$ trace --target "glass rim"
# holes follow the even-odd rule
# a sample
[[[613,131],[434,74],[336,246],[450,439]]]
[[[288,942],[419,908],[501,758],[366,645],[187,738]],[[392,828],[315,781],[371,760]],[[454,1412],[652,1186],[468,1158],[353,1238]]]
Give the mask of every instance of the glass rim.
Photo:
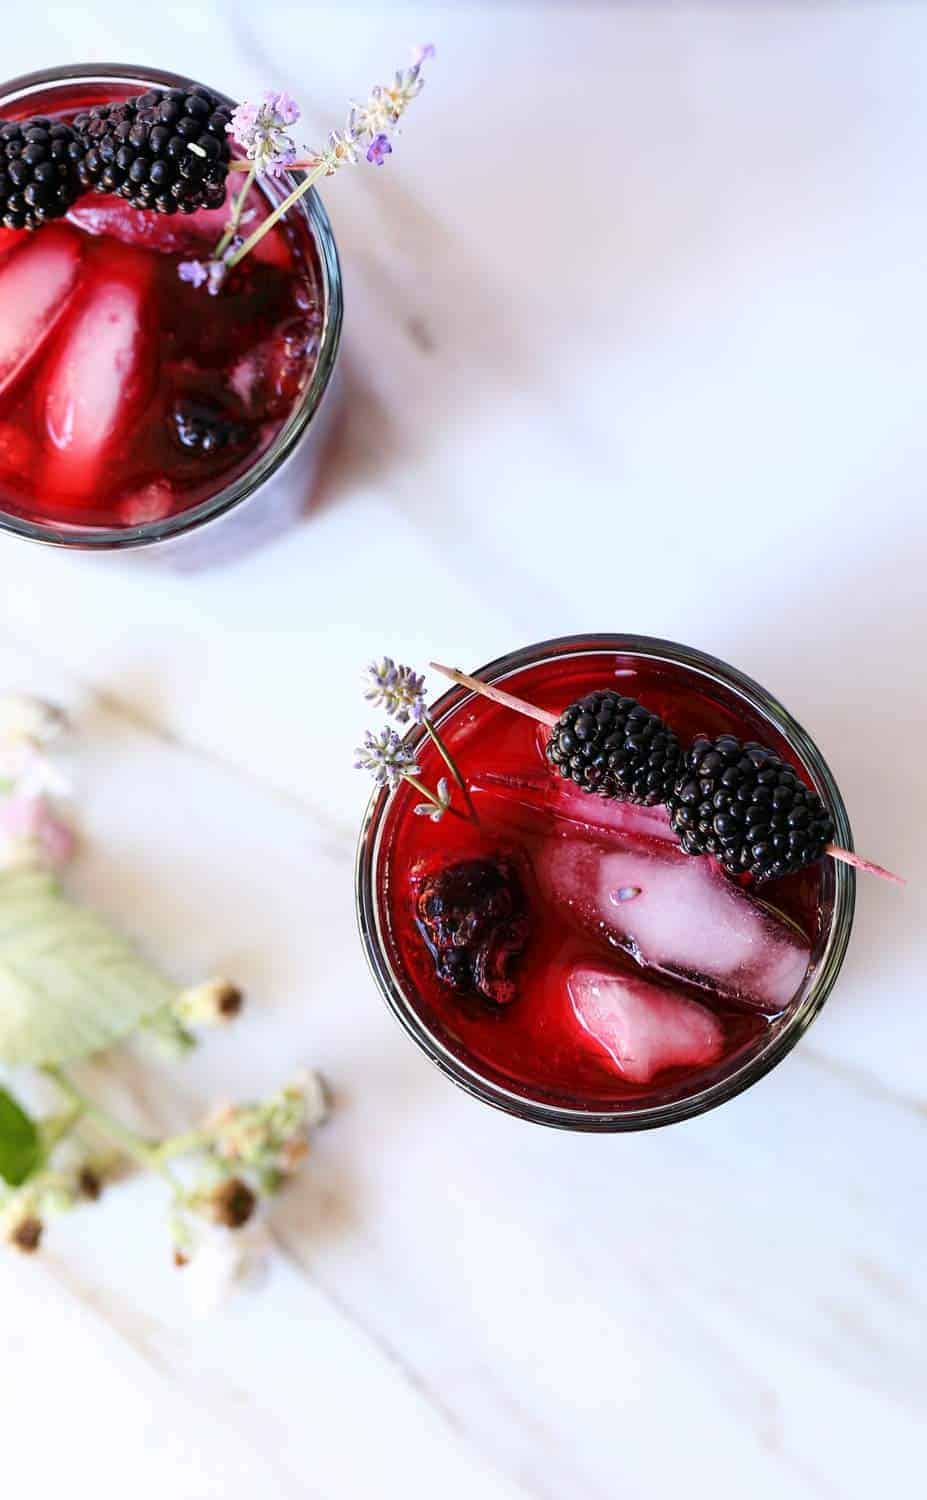
[[[459,1057],[434,1034],[413,1007],[391,962],[382,933],[377,890],[380,844],[385,814],[393,793],[387,788],[374,789],[366,810],[359,837],[355,865],[355,896],[358,927],[368,966],[386,1002],[406,1031],[441,1072],[474,1097],[522,1120],[563,1129],[595,1133],[616,1133],[654,1128],[696,1117],[736,1096],[763,1077],[789,1053],[822,1009],[842,967],[853,925],[856,883],[853,868],[832,860],[834,884],[833,910],[821,957],[807,973],[792,1012],[762,1048],[715,1081],[679,1099],[654,1104],[617,1106],[612,1109],[584,1110],[531,1098],[489,1078]],[[523,668],[570,656],[617,653],[642,656],[693,670],[740,696],[773,725],[797,754],[833,817],[837,843],[852,851],[852,833],[846,807],[828,764],[810,736],[775,697],[749,676],[720,659],[675,642],[647,636],[595,633],[553,638],[501,656],[471,674],[487,682],[499,682]],[[476,698],[471,690],[454,685],[431,706],[432,722],[439,726]],[[416,747],[427,732],[419,725],[409,730],[405,742]]]
[[[316,363],[302,396],[267,449],[242,474],[207,499],[172,516],[130,527],[86,527],[33,521],[0,508],[0,529],[33,542],[84,551],[123,550],[141,547],[183,536],[242,504],[272,477],[293,452],[318,410],[329,384],[339,347],[343,318],[343,291],[340,263],[331,223],[316,190],[312,189],[294,206],[305,218],[317,251],[322,283],[323,321]],[[200,82],[170,71],[119,63],[77,63],[37,70],[0,84],[0,108],[4,108],[40,88],[56,83],[87,82],[139,84],[142,89],[153,86],[182,87]],[[289,172],[277,179],[270,190],[281,199],[304,179],[305,172]],[[235,105],[233,99],[205,84],[224,104]]]

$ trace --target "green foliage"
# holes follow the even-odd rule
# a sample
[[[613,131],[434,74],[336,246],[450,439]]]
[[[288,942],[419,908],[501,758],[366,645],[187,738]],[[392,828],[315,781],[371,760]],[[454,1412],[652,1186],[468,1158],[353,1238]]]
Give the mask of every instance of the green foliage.
[[[42,1158],[42,1148],[39,1130],[32,1119],[6,1090],[0,1088],[0,1176],[10,1186],[17,1187],[26,1181],[37,1168]]]
[[[97,1052],[130,1034],[145,1019],[172,1002],[179,991],[139,954],[132,945],[92,911],[66,899],[52,876],[31,871],[14,871],[0,874],[0,1062],[13,1065],[63,1064]]]

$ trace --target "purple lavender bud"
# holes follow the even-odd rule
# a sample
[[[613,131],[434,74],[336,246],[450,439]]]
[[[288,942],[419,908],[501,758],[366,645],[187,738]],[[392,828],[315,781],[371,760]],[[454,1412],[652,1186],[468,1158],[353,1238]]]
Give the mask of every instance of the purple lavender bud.
[[[392,147],[387,136],[381,133],[374,137],[369,146],[365,157],[369,163],[379,166],[384,164],[386,156],[392,153]]]
[[[181,261],[177,267],[177,273],[180,280],[190,284],[197,288],[203,285],[209,278],[209,273],[205,265],[200,260]]]

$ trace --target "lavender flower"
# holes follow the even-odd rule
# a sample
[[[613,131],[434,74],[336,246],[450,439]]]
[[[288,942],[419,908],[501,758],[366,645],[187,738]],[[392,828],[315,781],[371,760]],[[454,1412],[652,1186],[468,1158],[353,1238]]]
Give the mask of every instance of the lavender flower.
[[[350,118],[344,131],[334,130],[330,132],[327,147],[313,157],[313,162],[322,167],[327,175],[332,175],[344,164],[355,164],[359,159],[358,145],[361,140],[361,133],[354,130]]]
[[[448,780],[442,777],[438,780],[436,788],[436,802],[423,802],[416,805],[413,812],[417,815],[429,817],[435,823],[440,822],[450,805],[450,790]]]
[[[372,141],[367,150],[366,158],[369,163],[379,166],[384,164],[386,156],[392,153],[392,146],[384,133],[379,133]]]
[[[285,128],[296,123],[300,116],[300,111],[288,93],[268,91],[260,105],[244,102],[236,108],[226,129],[243,149],[256,171],[266,171],[272,176],[278,176],[292,166],[297,156],[295,143]]]
[[[247,238],[233,247],[229,259],[230,268],[247,255],[288,209],[324,175],[333,175],[341,166],[358,162],[362,158],[379,167],[392,151],[389,136],[396,131],[407,107],[423,88],[422,66],[436,54],[432,43],[416,48],[411,66],[396,73],[392,84],[373,88],[364,105],[353,104],[344,129],[331,131],[324,149],[298,152],[289,129],[299,118],[299,109],[286,91],[268,92],[260,106],[246,101],[235,108],[227,130],[245,152],[249,169],[245,187],[234,202],[232,216],[212,258],[221,261],[231,237],[242,221],[242,211],[251,181],[259,172],[277,176],[294,166],[307,174]],[[209,291],[218,291],[225,272],[209,268]],[[191,261],[181,274],[200,286],[204,280]],[[246,163],[240,160],[231,164],[232,170],[246,170]]]
[[[216,296],[221,289],[229,270],[229,260],[243,242],[241,236],[235,236],[220,259],[213,259],[206,261],[195,260],[180,262],[177,269],[179,279],[199,288],[205,284],[210,295]]]
[[[397,732],[385,727],[378,736],[369,731],[365,735],[364,744],[356,750],[355,768],[369,771],[377,785],[395,788],[404,776],[418,776],[420,772],[413,751],[404,745]]]
[[[434,46],[427,44],[417,49],[411,68],[397,71],[392,84],[374,86],[364,104],[352,104],[344,131],[331,132],[327,149],[316,154],[313,160],[330,175],[346,162],[356,163],[361,149],[371,164],[381,165],[392,150],[388,135],[397,130],[399,122],[411,102],[425,85],[421,73],[423,62],[434,55]]]
[[[376,706],[381,706],[400,723],[406,723],[411,719],[420,724],[426,717],[424,685],[424,677],[405,665],[397,666],[391,658],[385,657],[370,664],[362,677],[366,686],[365,698]]]
[[[183,261],[178,264],[177,269],[178,278],[182,281],[198,288],[208,281],[210,274],[206,264],[199,260],[194,259],[187,261]]]

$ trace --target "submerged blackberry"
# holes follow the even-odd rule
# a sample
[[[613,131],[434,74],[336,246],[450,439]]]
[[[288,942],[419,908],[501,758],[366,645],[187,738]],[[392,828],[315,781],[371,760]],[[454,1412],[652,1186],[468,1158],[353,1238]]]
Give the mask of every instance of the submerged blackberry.
[[[41,116],[0,125],[0,221],[7,229],[37,228],[49,220],[62,217],[78,196],[79,186],[74,157],[80,150],[74,130],[68,125]]]
[[[672,791],[679,768],[680,746],[676,736],[662,720],[634,700],[609,690],[597,691],[568,706],[552,729],[545,754],[562,777],[571,779],[584,790],[638,804],[653,805],[666,801]]]
[[[76,116],[74,125],[83,149],[77,165],[81,185],[101,193],[114,193],[127,199],[135,207],[170,214],[220,206],[224,201],[230,151],[227,130],[231,111],[206,89],[196,85],[189,89],[156,89],[124,101],[96,106]]]
[[[174,436],[179,445],[189,453],[206,456],[241,445],[247,435],[243,428],[232,421],[219,407],[207,402],[184,398],[176,401],[171,410],[171,419]]]
[[[728,872],[734,875],[749,873],[759,882],[787,875],[818,859],[835,836],[833,823],[819,796],[803,784],[796,772],[773,751],[754,742],[743,743],[729,734],[713,740],[699,736],[686,753],[669,806],[671,821],[687,854],[714,854]]]
[[[508,971],[525,946],[528,928],[520,884],[512,867],[505,861],[473,859],[450,866],[427,878],[418,894],[416,908],[419,926],[433,957],[438,978],[460,993],[475,992],[498,1006],[512,1002],[517,991]]]

